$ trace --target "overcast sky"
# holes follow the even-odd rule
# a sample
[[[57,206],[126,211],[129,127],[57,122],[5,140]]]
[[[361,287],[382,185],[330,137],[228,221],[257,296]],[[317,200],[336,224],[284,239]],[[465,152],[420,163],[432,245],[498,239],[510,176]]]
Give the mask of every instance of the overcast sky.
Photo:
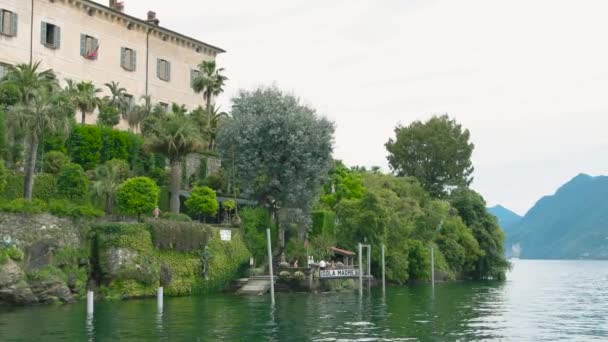
[[[335,156],[350,165],[378,165],[388,170],[384,145],[398,123],[404,124],[436,114],[447,113],[469,128],[476,147],[473,157],[475,168],[473,187],[482,193],[490,205],[501,204],[523,215],[542,195],[552,194],[560,185],[582,172],[596,175],[608,173],[608,19],[608,1],[574,0],[442,0],[409,1],[405,0],[258,0],[254,1],[150,0],[124,0],[128,14],[143,18],[148,10],[156,10],[162,25],[228,50],[219,60],[230,80],[220,103],[228,110],[229,99],[238,89],[273,84],[294,94],[337,123]]]

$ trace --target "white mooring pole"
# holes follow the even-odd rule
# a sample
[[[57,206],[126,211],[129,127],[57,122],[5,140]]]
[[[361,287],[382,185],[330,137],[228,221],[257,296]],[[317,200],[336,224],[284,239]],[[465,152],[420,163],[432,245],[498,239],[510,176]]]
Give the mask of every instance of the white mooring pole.
[[[385,246],[386,245],[382,244],[381,249],[382,268],[382,289],[384,295],[386,290],[385,285]]]
[[[159,312],[162,312],[163,310],[163,299],[164,289],[162,286],[158,288],[157,295],[157,307]]]
[[[359,273],[359,293],[361,297],[363,292],[362,285],[363,281],[362,278],[363,274],[362,261],[362,246],[360,242],[358,245],[358,253]]]
[[[432,246],[431,249],[431,274],[432,286],[434,289],[435,281],[435,276],[434,259],[434,250]]]
[[[92,316],[94,312],[94,292],[90,290],[87,293],[87,315]]]
[[[270,285],[271,299],[271,303],[273,306],[275,305],[274,288],[273,263],[272,257],[271,236],[270,229],[267,229],[267,235],[268,255],[269,265]]]

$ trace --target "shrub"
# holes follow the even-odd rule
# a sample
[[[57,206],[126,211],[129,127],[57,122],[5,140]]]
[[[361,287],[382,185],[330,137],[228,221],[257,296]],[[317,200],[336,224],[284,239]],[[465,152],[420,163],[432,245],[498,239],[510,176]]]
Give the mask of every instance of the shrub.
[[[286,246],[286,254],[291,264],[297,259],[301,266],[307,258],[307,251],[303,241],[298,239],[290,239]]]
[[[251,252],[256,260],[264,260],[266,253],[266,229],[269,227],[274,228],[270,221],[271,220],[267,209],[257,207],[259,208],[245,208],[239,212],[241,220],[241,227],[247,247]],[[272,236],[276,236],[273,233]]]
[[[165,212],[167,213],[162,213],[161,218],[167,220],[171,221],[184,222],[190,222],[193,220],[188,215],[181,213],[177,214],[169,212]]]
[[[120,122],[120,114],[117,108],[113,106],[109,105],[102,105],[99,110],[99,113],[97,119],[97,123],[101,125],[106,126],[112,127],[116,125]]]
[[[226,181],[224,176],[223,173],[217,173],[215,174],[209,175],[201,182],[200,182],[202,186],[206,186],[212,189],[217,191],[221,191],[225,187]]]
[[[22,173],[12,171],[8,171],[6,175],[6,183],[4,189],[0,194],[0,198],[7,200],[11,200],[23,197],[24,185],[24,178]]]
[[[83,125],[77,124],[73,129],[66,143],[69,156],[71,157],[73,162],[79,164],[86,170],[92,169],[99,163],[100,155],[100,151],[102,147],[102,141],[101,130],[98,126]]]
[[[57,216],[61,217],[80,218],[96,218],[101,217],[104,215],[103,211],[94,208],[89,205],[79,205],[64,199],[65,200],[53,200],[49,203],[48,208],[50,213]]]
[[[63,167],[70,162],[69,157],[63,153],[58,151],[49,151],[44,157],[43,171],[50,174],[58,174]]]
[[[216,199],[216,193],[211,188],[207,187],[195,187],[191,192],[189,198],[185,202],[187,209],[194,215],[203,215],[203,217],[208,216],[214,215],[218,212],[219,205]]]
[[[8,172],[4,165],[4,163],[1,159],[0,162],[0,193],[2,193],[6,187],[8,175]]]
[[[315,236],[316,235],[326,234],[329,235],[335,235],[335,214],[330,211],[320,210],[322,211],[316,211],[311,213],[312,219],[312,231],[311,235]]]
[[[279,273],[279,280],[282,282],[287,282],[291,281],[292,277],[292,276],[291,272],[284,270]]]
[[[45,202],[38,199],[32,199],[31,201],[27,201],[23,198],[19,198],[14,200],[7,203],[0,204],[0,211],[16,213],[31,214],[37,214],[45,212],[47,208]]]
[[[35,175],[34,187],[33,192],[33,197],[42,200],[46,202],[53,198],[57,198],[58,194],[57,179],[55,175],[44,173],[39,174]]]
[[[0,247],[0,265],[4,264],[5,263],[10,259],[14,260],[15,261],[19,261],[23,260],[24,254],[18,247],[14,246],[9,246],[7,247]]]
[[[85,198],[88,193],[89,181],[86,174],[81,166],[73,163],[68,163],[60,171],[57,177],[57,188],[59,195],[64,196],[72,200],[81,200]]]
[[[293,275],[293,279],[299,282],[305,279],[305,275],[304,273],[300,271],[295,271]]]
[[[210,236],[210,232],[208,228],[200,223],[192,222],[181,222],[165,220],[154,220],[147,221],[151,233],[153,245],[157,248],[163,250],[174,250],[182,252],[188,252],[198,250],[206,246]]]
[[[102,143],[99,162],[102,163],[114,159],[118,159],[127,160],[129,157],[129,133],[107,127],[103,127],[101,130]]]
[[[67,137],[61,132],[53,132],[55,133],[46,132],[44,138],[43,144],[41,147],[45,153],[52,152],[56,152],[67,153],[66,145],[66,141]],[[44,157],[46,160],[46,153]]]
[[[145,177],[137,177],[129,179],[122,183],[118,189],[117,197],[119,208],[124,212],[130,214],[136,214],[140,220],[141,214],[145,212],[152,212],[157,205],[160,193],[160,189],[159,188],[152,179]]]

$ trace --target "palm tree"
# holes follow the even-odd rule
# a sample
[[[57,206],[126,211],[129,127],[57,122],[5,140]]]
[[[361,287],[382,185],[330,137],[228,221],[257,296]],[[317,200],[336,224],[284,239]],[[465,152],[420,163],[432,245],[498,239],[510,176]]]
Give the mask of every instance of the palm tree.
[[[103,90],[98,88],[91,82],[84,81],[74,84],[73,80],[66,80],[67,84],[66,91],[69,95],[74,105],[81,113],[81,123],[85,125],[86,114],[94,111],[94,110],[102,105],[102,100],[96,96]]]
[[[158,119],[145,137],[144,146],[149,151],[163,155],[169,160],[171,169],[171,175],[170,190],[171,194],[170,205],[171,212],[175,213],[179,213],[180,209],[180,204],[179,195],[182,169],[181,164],[184,157],[189,153],[200,152],[203,148],[204,144],[190,116],[185,115],[179,111],[165,114]]]
[[[223,68],[216,69],[216,61],[202,61],[199,65],[199,74],[193,81],[193,89],[198,93],[202,92],[205,99],[207,112],[211,110],[211,100],[212,96],[216,96],[223,92],[223,87],[228,78],[221,74],[226,70]],[[210,116],[208,119],[208,127],[210,124]]]
[[[105,199],[105,210],[106,214],[111,214],[115,200],[119,185],[129,177],[129,165],[125,160],[113,159],[104,164],[96,166],[95,172],[95,179],[92,186],[97,196]]]
[[[49,91],[55,90],[58,86],[56,76],[52,70],[39,71],[40,61],[33,64],[20,64],[10,68],[8,72],[3,79],[6,84],[10,84],[18,92],[18,102],[23,104],[28,103],[35,93],[36,93],[42,89]]]
[[[151,96],[145,95],[140,98],[143,100],[143,104],[134,106],[127,114],[126,119],[131,130],[135,131],[140,128],[141,123],[152,114],[154,108],[152,104]]]
[[[218,129],[223,118],[228,117],[228,113],[221,111],[219,107],[213,105],[208,109],[204,109],[200,107],[194,110],[191,114],[200,130],[204,135],[208,141],[208,150],[213,151],[215,147],[215,143],[217,135]]]
[[[126,89],[123,87],[117,82],[113,81],[104,85],[110,90],[111,95],[104,98],[107,104],[117,109],[121,114],[124,120],[125,119],[129,108],[129,104],[125,97],[126,93]]]

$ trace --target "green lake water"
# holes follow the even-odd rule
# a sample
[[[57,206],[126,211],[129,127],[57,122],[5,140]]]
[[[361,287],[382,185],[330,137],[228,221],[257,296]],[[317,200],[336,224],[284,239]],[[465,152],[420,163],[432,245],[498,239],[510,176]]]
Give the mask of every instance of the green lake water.
[[[21,308],[0,308],[0,341],[321,341],[466,341],[485,340],[508,341],[608,341],[608,261],[535,261],[517,260],[505,283],[461,283],[437,284],[434,291],[430,285],[388,288],[385,297],[378,288],[360,298],[356,293],[327,294],[276,294],[276,307],[272,310],[268,296],[247,297],[225,294],[186,298],[165,298],[163,313],[158,313],[155,299],[96,303],[94,318],[87,320],[85,302],[70,305]]]

